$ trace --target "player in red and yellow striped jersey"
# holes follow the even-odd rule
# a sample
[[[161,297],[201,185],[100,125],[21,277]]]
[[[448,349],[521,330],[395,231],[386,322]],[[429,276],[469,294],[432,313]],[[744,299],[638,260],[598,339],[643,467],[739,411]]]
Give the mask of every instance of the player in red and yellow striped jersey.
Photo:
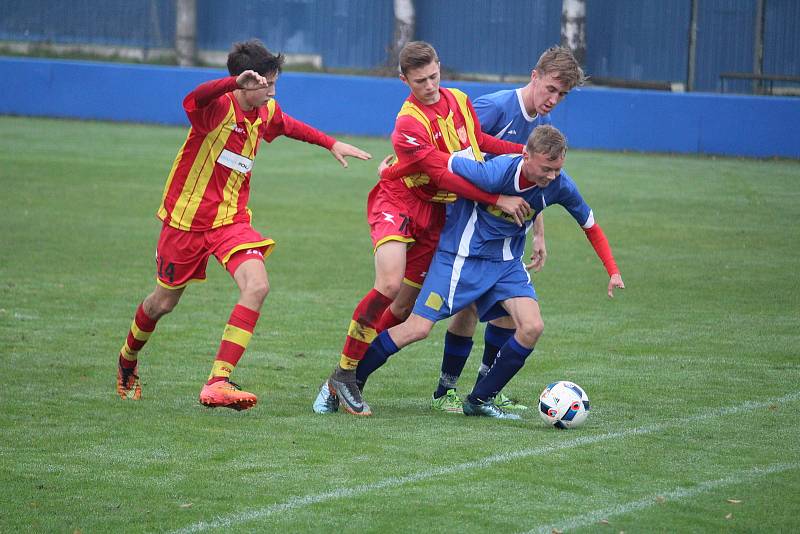
[[[417,41],[406,45],[400,55],[401,80],[409,86],[411,93],[398,114],[392,140],[398,163],[404,169],[399,179],[379,181],[369,196],[367,209],[375,256],[376,279],[372,290],[360,301],[352,317],[339,363],[328,380],[321,388],[313,409],[319,413],[335,411],[338,401],[349,414],[370,415],[371,411],[363,400],[354,372],[378,331],[392,324],[378,324],[394,298],[407,300],[409,309],[413,303],[436,247],[445,216],[445,204],[454,201],[457,195],[497,206],[521,223],[529,208],[519,197],[488,194],[448,171],[445,158],[429,157],[434,153],[452,154],[483,160],[482,151],[497,154],[522,152],[522,145],[499,140],[483,133],[474,110],[466,95],[459,90],[440,88],[440,67],[437,54],[430,44]],[[401,291],[404,281],[409,290]]]
[[[186,96],[183,102],[191,127],[171,169],[157,215],[164,222],[156,251],[157,287],[139,306],[118,359],[117,393],[123,399],[140,399],[141,393],[138,372],[138,354],[154,330],[159,319],[174,309],[188,283],[204,280],[207,261],[212,254],[235,280],[240,292],[239,298],[224,329],[221,342],[208,380],[200,392],[200,403],[212,407],[224,406],[238,410],[251,408],[258,401],[256,396],[241,389],[228,379],[250,341],[269,287],[264,261],[274,248],[274,241],[262,235],[251,226],[251,213],[248,207],[251,171],[261,139],[269,142],[281,135],[325,147],[346,168],[346,158],[371,159],[369,154],[351,145],[340,142],[284,113],[274,99],[276,81],[282,69],[283,55],[272,55],[257,39],[235,44],[228,58],[229,77],[203,83]]]

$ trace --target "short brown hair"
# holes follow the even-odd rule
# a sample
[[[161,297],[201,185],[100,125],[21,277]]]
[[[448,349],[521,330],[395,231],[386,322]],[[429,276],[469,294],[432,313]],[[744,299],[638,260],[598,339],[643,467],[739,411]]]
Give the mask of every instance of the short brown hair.
[[[227,67],[230,75],[237,76],[247,70],[252,70],[263,76],[267,76],[281,73],[285,57],[281,54],[272,54],[259,39],[251,39],[247,41],[234,43],[227,59]]]
[[[567,145],[566,139],[562,133],[556,128],[550,125],[541,125],[536,127],[530,135],[528,139],[525,147],[528,154],[532,154],[537,153],[546,155],[549,160],[555,160],[566,155]]]
[[[410,70],[427,66],[434,61],[438,63],[439,59],[437,54],[433,46],[426,42],[422,41],[411,41],[404,46],[400,52],[399,57],[399,66],[400,72],[404,75]]]
[[[579,64],[571,51],[567,48],[559,46],[554,46],[547,49],[540,57],[534,69],[542,76],[550,74],[567,85],[568,89],[583,85],[586,79],[585,75]]]

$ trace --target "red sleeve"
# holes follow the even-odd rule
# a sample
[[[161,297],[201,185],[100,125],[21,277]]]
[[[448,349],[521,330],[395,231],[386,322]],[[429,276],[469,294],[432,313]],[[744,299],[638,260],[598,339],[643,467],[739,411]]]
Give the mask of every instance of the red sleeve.
[[[471,101],[469,99],[467,103],[475,125],[475,134],[478,145],[482,152],[498,155],[505,154],[522,154],[524,145],[499,139],[485,133],[481,130],[480,123]]]
[[[215,128],[228,112],[231,104],[218,98],[223,95],[237,89],[236,77],[231,76],[202,83],[187,95],[182,104],[193,127],[205,131]]]
[[[424,126],[418,121],[410,116],[406,115],[398,118],[391,136],[392,145],[399,161],[404,162],[417,162],[422,160],[428,156],[432,151],[438,151],[437,147],[431,144],[428,133]]]
[[[428,132],[420,122],[409,116],[402,116],[397,119],[392,136],[392,144],[401,165],[410,165],[416,163],[415,172],[422,172],[428,175],[435,186],[452,192],[461,197],[491,205],[496,203],[499,195],[486,193],[463,178],[448,171],[447,163],[450,155],[440,151],[437,147],[431,144]],[[394,166],[384,172],[388,174]],[[392,171],[392,175],[399,171]],[[408,172],[398,176],[405,176]]]
[[[284,135],[290,138],[302,141],[320,146],[330,150],[336,142],[336,139],[315,128],[284,113],[276,102],[276,107],[275,112],[263,136],[266,141],[270,142],[280,135]]]
[[[399,162],[384,170],[381,174],[381,178],[386,180],[397,179],[414,172],[423,172],[429,176],[433,184],[441,188],[454,193],[458,196],[490,205],[496,204],[499,195],[487,193],[460,176],[449,171],[448,166],[450,155],[437,150],[430,152],[426,158],[418,162]]]
[[[596,223],[589,228],[585,228],[584,231],[587,237],[604,266],[609,275],[620,274],[618,267],[615,262],[609,243],[601,227]]]
[[[524,145],[503,140],[496,138],[481,131],[477,137],[479,146],[482,152],[494,154],[498,155],[503,154],[521,154],[524,148]]]

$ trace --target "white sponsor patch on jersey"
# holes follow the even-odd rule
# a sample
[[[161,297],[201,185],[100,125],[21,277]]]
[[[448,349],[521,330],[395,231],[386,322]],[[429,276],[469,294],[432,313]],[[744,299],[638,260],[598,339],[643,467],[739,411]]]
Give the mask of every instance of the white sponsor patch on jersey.
[[[243,173],[251,172],[253,165],[253,160],[240,155],[225,149],[224,149],[218,158],[216,162],[230,169]]]

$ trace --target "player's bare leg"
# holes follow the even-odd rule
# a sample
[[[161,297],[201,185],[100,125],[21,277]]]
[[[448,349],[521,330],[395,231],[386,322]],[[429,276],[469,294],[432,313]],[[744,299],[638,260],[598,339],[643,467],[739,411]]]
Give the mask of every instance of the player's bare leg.
[[[376,275],[374,287],[358,304],[352,317],[340,360],[327,382],[330,393],[337,396],[342,407],[350,414],[368,416],[373,413],[362,397],[356,378],[356,370],[368,347],[377,335],[376,325],[382,315],[400,291],[405,270],[406,251],[407,243],[391,240],[380,245],[375,252],[375,267]]]
[[[262,256],[258,252],[255,258],[244,261],[236,267],[232,276],[240,289],[240,296],[224,330],[219,350],[212,367],[211,373],[199,396],[199,401],[204,405],[211,407],[227,407],[238,411],[251,408],[257,404],[257,396],[242,389],[230,380],[230,375],[246,349],[260,315],[260,310],[269,291],[269,283]]]
[[[495,363],[484,378],[477,383],[464,403],[464,414],[469,415],[479,415],[507,419],[518,419],[519,416],[505,412],[494,404],[494,399],[499,391],[513,378],[522,367],[533,349],[543,330],[543,323],[538,303],[533,298],[525,297],[517,297],[503,301],[503,306],[513,319],[517,331],[500,350],[497,356]]]
[[[118,369],[116,389],[118,395],[124,400],[139,400],[142,394],[138,370],[138,354],[154,331],[157,321],[164,315],[172,311],[179,301],[184,289],[169,289],[157,284],[155,289],[138,307],[124,344],[120,351],[118,359]]]

